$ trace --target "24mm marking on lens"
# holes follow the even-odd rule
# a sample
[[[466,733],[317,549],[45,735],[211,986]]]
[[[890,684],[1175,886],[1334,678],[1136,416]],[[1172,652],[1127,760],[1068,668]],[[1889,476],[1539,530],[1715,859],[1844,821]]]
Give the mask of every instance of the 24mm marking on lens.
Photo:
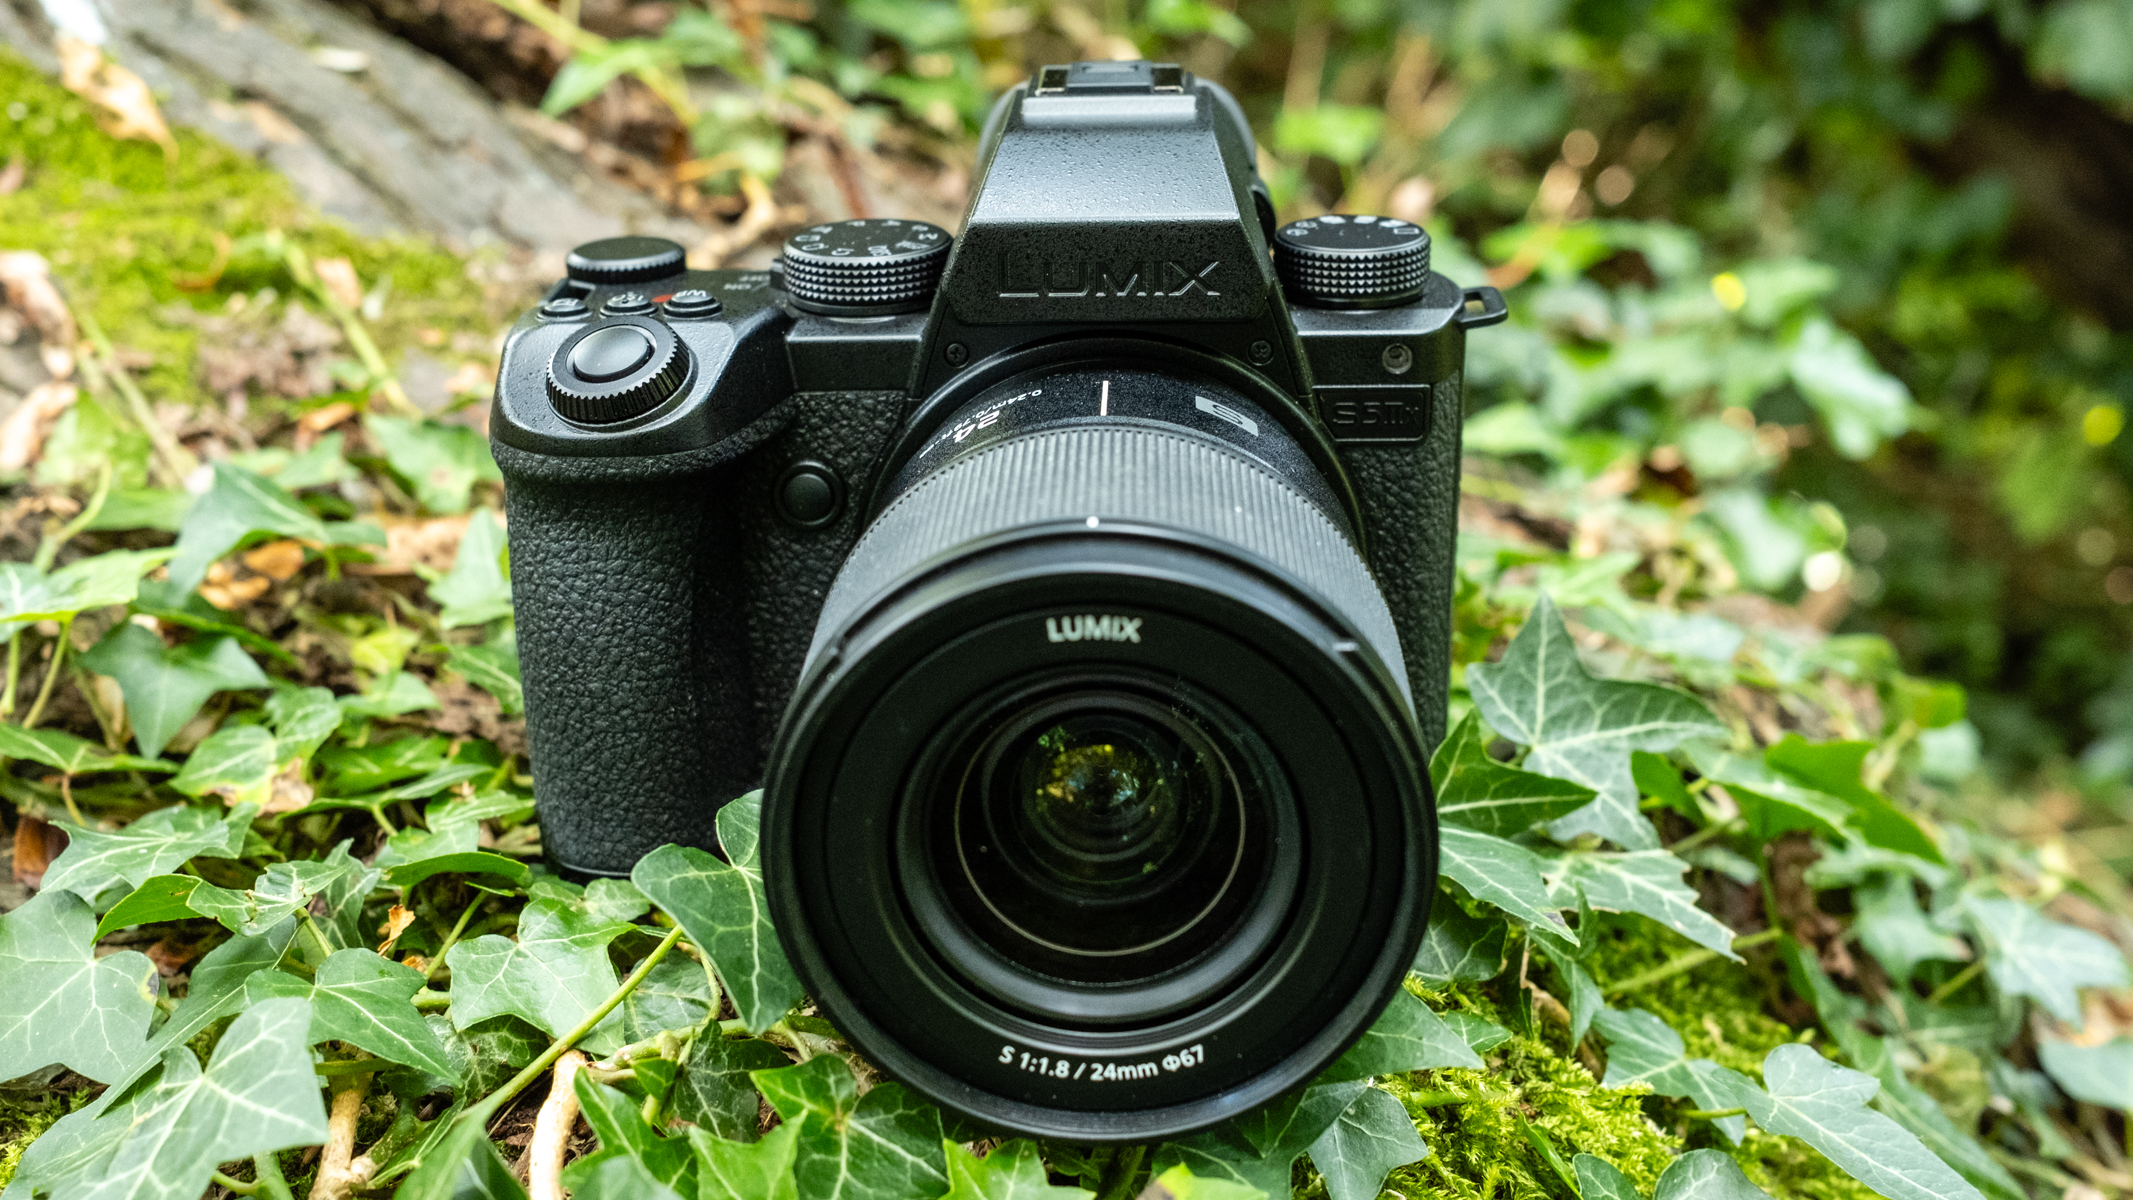
[[[1071,1059],[1021,1051],[1011,1044],[1003,1044],[996,1061],[1002,1064],[1016,1066],[1025,1072],[1055,1079],[1097,1082],[1127,1082],[1156,1078],[1160,1072],[1172,1072],[1201,1065],[1206,1060],[1203,1045],[1196,1044],[1165,1055],[1159,1060],[1130,1063]]]

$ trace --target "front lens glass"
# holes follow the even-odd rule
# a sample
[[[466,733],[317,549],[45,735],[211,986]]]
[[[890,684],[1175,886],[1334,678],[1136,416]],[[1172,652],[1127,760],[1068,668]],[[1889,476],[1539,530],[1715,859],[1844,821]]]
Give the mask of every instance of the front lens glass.
[[[1223,753],[1190,715],[1130,694],[1094,692],[1057,697],[1025,707],[993,727],[964,762],[948,826],[953,860],[940,866],[966,924],[1003,957],[1042,974],[1091,982],[1115,982],[1157,974],[1188,961],[1222,938],[1251,890],[1243,868],[1257,838],[1252,801]]]

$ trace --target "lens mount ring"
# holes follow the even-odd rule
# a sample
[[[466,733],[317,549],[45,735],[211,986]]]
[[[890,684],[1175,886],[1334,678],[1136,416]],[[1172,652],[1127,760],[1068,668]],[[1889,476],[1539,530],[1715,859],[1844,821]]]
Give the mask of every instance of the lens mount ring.
[[[1285,580],[1238,560],[1228,547],[1175,529],[1108,522],[1100,532],[1063,524],[997,536],[913,577],[910,585],[880,600],[816,657],[772,753],[763,817],[765,876],[780,937],[812,996],[870,1060],[939,1103],[985,1125],[1090,1142],[1146,1141],[1201,1129],[1309,1081],[1368,1027],[1403,978],[1424,925],[1435,876],[1435,839],[1423,753],[1390,672],[1340,616]],[[1114,988],[1035,985],[1017,1006],[982,988],[909,910],[896,834],[909,774],[970,697],[1046,670],[1175,679],[1189,691],[1219,697],[1266,740],[1266,753],[1295,788],[1293,830],[1279,834],[1294,868],[1294,890],[1248,912],[1267,932],[1199,994],[1156,994],[1182,976]],[[1142,640],[1063,643],[1048,637],[1044,618],[1093,610],[1137,617]]]

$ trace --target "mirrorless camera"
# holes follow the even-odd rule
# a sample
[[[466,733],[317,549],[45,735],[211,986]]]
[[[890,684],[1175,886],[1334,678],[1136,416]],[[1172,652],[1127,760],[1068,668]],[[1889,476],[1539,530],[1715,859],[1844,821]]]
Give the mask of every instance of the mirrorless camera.
[[[774,271],[686,269],[680,246],[648,237],[590,243],[506,342],[491,428],[507,488],[517,633],[544,850],[560,870],[618,876],[663,842],[715,848],[714,813],[761,786],[761,868],[784,949],[820,1008],[876,1065],[949,1109],[994,1128],[1085,1142],[1149,1141],[1207,1127],[1308,1082],[1362,1035],[1399,987],[1423,933],[1436,876],[1436,828],[1426,760],[1445,724],[1465,330],[1503,318],[1501,296],[1430,272],[1428,234],[1401,219],[1330,215],[1277,228],[1246,121],[1229,93],[1174,66],[1139,62],[1049,66],[991,111],[960,235],[919,221],[869,218],[814,226],[789,239]]]

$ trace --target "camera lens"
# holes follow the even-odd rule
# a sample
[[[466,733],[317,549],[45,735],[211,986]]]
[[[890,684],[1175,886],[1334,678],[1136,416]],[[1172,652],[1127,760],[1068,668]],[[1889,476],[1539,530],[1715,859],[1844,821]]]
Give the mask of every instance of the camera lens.
[[[942,857],[936,874],[948,882],[960,916],[1001,956],[1058,978],[1099,983],[1155,975],[1184,963],[1228,930],[1218,911],[1247,888],[1239,877],[1246,853],[1246,802],[1223,755],[1186,717],[1127,694],[1074,694],[1027,707],[983,735],[937,819]]]
[[[911,422],[861,537],[831,584],[798,687],[770,751],[763,811],[763,875],[781,942],[820,1008],[874,1063],[931,1099],[986,1125],[1035,1136],[1100,1142],[1160,1140],[1202,1128],[1308,1083],[1367,1029],[1405,976],[1426,922],[1437,853],[1428,779],[1391,615],[1361,554],[1337,459],[1255,378],[1149,342],[1086,340],[976,365]]]

